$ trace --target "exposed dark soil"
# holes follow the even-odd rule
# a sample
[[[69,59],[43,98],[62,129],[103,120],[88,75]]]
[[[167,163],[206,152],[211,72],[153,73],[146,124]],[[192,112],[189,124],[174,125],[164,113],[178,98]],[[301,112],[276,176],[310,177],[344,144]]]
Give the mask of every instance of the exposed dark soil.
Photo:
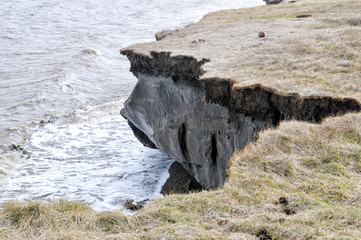
[[[198,62],[196,58],[189,56],[169,56],[172,54],[169,52],[150,52],[151,56],[142,55],[130,50],[121,51],[121,55],[122,54],[127,56],[131,64],[130,71],[135,75],[138,73],[143,73],[158,76],[164,76],[171,77],[177,79],[185,79],[194,80],[199,78],[204,72],[201,67],[205,63],[210,60],[204,59]]]
[[[170,176],[165,184],[163,185],[161,193],[163,194],[182,193],[187,193],[193,191],[198,191],[202,190],[202,186],[197,182],[195,178],[190,175],[183,167],[180,163],[176,162],[174,162],[171,166],[169,170]]]
[[[273,89],[265,87],[260,84],[241,88],[234,88],[234,80],[216,78],[200,80],[200,76],[204,73],[202,65],[210,60],[204,58],[200,61],[191,56],[171,56],[171,52],[151,52],[151,56],[142,55],[130,50],[121,51],[122,54],[127,56],[131,63],[131,70],[135,75],[139,72],[158,76],[158,75],[170,77],[173,79],[179,79],[196,80],[201,81],[204,89],[205,99],[207,102],[219,104],[228,108],[233,111],[249,116],[256,120],[267,121],[276,126],[280,120],[287,119],[293,119],[311,122],[321,122],[325,117],[332,116],[342,115],[349,112],[357,112],[361,111],[361,105],[357,100],[350,98],[335,98],[327,96],[323,96],[301,97],[298,93],[288,94],[282,94]]]

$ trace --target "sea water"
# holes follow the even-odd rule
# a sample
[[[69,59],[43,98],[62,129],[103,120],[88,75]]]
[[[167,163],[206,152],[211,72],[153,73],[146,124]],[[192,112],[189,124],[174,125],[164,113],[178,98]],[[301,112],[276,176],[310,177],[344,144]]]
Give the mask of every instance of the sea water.
[[[126,199],[140,201],[157,197],[163,184],[168,176],[167,169],[173,160],[156,150],[145,148],[136,140],[126,122],[118,113],[136,82],[136,78],[129,72],[129,61],[119,54],[119,49],[138,42],[154,41],[154,34],[158,31],[180,27],[199,20],[205,14],[214,10],[254,6],[263,4],[263,0],[213,0],[209,1],[191,0],[106,0],[102,1],[88,0],[55,0],[51,1],[39,0],[30,1],[24,0],[0,0],[0,198],[0,204],[11,201],[55,201],[59,199],[78,200],[90,205],[97,210],[121,209]]]

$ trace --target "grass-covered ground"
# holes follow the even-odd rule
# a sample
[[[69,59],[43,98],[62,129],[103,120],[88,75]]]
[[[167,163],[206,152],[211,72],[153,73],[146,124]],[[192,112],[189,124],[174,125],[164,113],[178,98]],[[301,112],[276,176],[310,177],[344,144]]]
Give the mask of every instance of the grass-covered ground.
[[[235,83],[232,88],[245,89],[258,85],[282,95],[296,93],[302,97],[323,96],[329,96],[335,98],[345,98],[350,97],[361,102],[361,40],[361,0],[284,0],[282,4],[240,9],[219,11],[208,14],[199,22],[174,31],[168,31],[161,41],[136,44],[123,49],[135,52],[139,55],[150,56],[150,51],[161,52],[172,52],[171,56],[194,56],[198,61],[209,59],[202,67],[205,72],[199,77],[203,80],[215,78],[222,79],[228,79]],[[260,30],[266,34],[264,38],[257,37]],[[308,18],[296,18],[301,15],[312,15]]]
[[[29,203],[8,203],[0,212],[0,239],[7,239],[361,239],[361,113],[326,119],[322,124],[313,124],[291,121],[282,123],[276,130],[268,130],[261,133],[259,140],[233,156],[227,183],[218,190],[180,195],[171,195],[154,201],[132,216],[127,216],[120,212],[97,212],[79,203],[62,201],[51,204]]]
[[[96,212],[81,203],[63,201],[49,204],[35,203],[8,203],[0,208],[0,239],[142,239],[357,239],[361,239],[361,113],[354,113],[343,116],[325,119],[320,125],[294,121],[283,121],[279,127],[262,132],[257,142],[251,144],[231,158],[229,177],[225,185],[221,189],[181,195],[172,195],[155,200],[132,216],[126,215],[119,211],[107,212]],[[277,6],[266,6],[252,9],[248,14],[220,12],[206,16],[202,22],[222,21],[227,22],[250,21],[250,15],[258,21],[274,21],[274,19],[292,18],[299,13],[297,6],[304,8],[302,14],[311,12],[315,16],[320,13],[322,19],[314,20],[310,19],[305,22],[305,35],[310,36],[310,32],[317,32],[314,38],[282,38],[287,48],[278,48],[270,43],[258,56],[261,64],[253,64],[252,59],[239,64],[247,67],[237,71],[235,64],[228,74],[240,77],[245,74],[251,79],[262,79],[266,82],[278,78],[287,80],[287,84],[293,81],[302,86],[304,80],[307,88],[314,85],[335,97],[339,95],[360,99],[361,9],[359,1],[343,0],[322,0],[315,3],[308,1],[297,1],[295,6],[288,2]],[[255,48],[247,50],[244,54],[258,53]],[[339,83],[341,91],[333,93]],[[296,20],[297,28],[303,26]],[[281,27],[283,22],[277,22],[277,27]]]

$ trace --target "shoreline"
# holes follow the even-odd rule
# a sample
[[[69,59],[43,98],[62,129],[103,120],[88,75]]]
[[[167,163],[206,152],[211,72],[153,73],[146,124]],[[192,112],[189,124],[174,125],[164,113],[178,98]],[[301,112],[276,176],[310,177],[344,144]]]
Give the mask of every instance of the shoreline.
[[[145,82],[156,80],[163,87],[172,82],[171,89],[194,89],[188,94],[198,101],[203,98],[206,107],[219,107],[221,113],[227,113],[231,122],[235,115],[247,113],[245,108],[227,110],[230,101],[235,105],[240,96],[232,95],[235,89],[258,90],[243,99],[255,103],[244,120],[254,126],[261,126],[256,138],[248,142],[243,150],[237,149],[232,155],[226,169],[227,175],[225,184],[216,189],[186,194],[172,194],[156,200],[129,217],[118,211],[108,212],[95,212],[83,204],[63,201],[51,204],[27,203],[8,203],[0,212],[0,238],[21,239],[236,239],[337,239],[344,238],[357,239],[360,235],[361,214],[360,175],[361,148],[360,77],[359,73],[361,48],[356,37],[361,31],[361,19],[357,10],[361,8],[359,1],[324,1],[315,3],[299,0],[294,3],[284,3],[280,5],[214,12],[207,15],[200,22],[175,31],[156,42],[135,45],[122,51],[137,49],[131,58],[133,72]],[[311,97],[331,100],[331,104],[315,104],[301,105],[287,112],[287,105],[297,106],[297,100],[290,98],[284,100],[285,109],[277,105],[277,111],[262,111],[277,102],[277,96],[259,96],[263,87],[273,92],[279,92],[295,97],[295,88],[302,102]],[[222,134],[212,133],[209,141],[210,147],[205,152],[218,161],[221,149],[213,136],[222,138]],[[236,36],[227,47],[217,46],[215,28],[224,38],[227,31]],[[169,141],[159,142],[152,134],[146,134],[149,140],[164,151]],[[183,127],[175,132],[180,141],[189,141]],[[284,28],[293,30],[302,35],[292,35],[291,39],[285,38]],[[292,17],[309,12],[313,18],[298,20]],[[240,34],[238,25],[246,26],[244,30],[257,29],[248,34]],[[192,144],[182,148],[179,153],[187,156]],[[245,46],[235,46],[234,43],[242,44],[238,37],[249,38]],[[297,112],[304,107],[311,113],[310,118]],[[260,40],[257,35],[261,27],[267,36]],[[195,135],[206,132],[205,130],[192,130]],[[233,84],[218,79],[232,79]],[[334,109],[322,115],[330,106]],[[321,113],[322,118],[315,118],[316,113]],[[139,130],[140,122],[133,123]],[[205,38],[203,34],[210,34],[211,38]],[[264,122],[258,122],[260,115]],[[211,45],[218,50],[210,50]],[[317,36],[310,38],[315,31]],[[143,96],[135,93],[133,97]],[[263,100],[270,98],[271,102]]]
[[[322,11],[325,4],[315,3],[305,0],[283,2],[278,5],[215,12],[206,15],[200,22],[172,31],[166,31],[156,34],[157,41],[133,45],[120,50],[121,54],[127,56],[131,64],[130,71],[138,78],[138,82],[121,113],[136,130],[136,134],[141,133],[146,139],[145,145],[151,145],[175,159],[206,189],[216,188],[222,185],[227,177],[229,159],[235,151],[240,151],[249,143],[255,141],[260,131],[271,128],[276,128],[283,120],[294,120],[318,123],[330,116],[339,116],[348,113],[361,111],[361,99],[359,73],[359,58],[353,47],[358,43],[357,24],[353,8],[360,8],[359,3],[351,1],[341,4],[331,2],[327,5],[328,9],[338,8],[339,13],[348,17],[343,21],[331,11]],[[265,36],[258,36],[261,30],[266,32]],[[258,17],[257,12],[264,14]],[[330,26],[325,28],[327,21]],[[335,37],[325,37],[331,34]]]

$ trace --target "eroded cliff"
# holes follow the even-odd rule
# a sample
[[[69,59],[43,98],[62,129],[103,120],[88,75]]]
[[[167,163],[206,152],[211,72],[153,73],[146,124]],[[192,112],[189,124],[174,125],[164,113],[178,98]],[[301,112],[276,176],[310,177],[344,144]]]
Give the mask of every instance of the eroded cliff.
[[[124,117],[136,128],[136,132],[142,132],[148,139],[140,138],[145,145],[149,147],[149,141],[153,143],[157,148],[179,162],[193,176],[206,188],[214,188],[224,183],[226,176],[226,169],[229,158],[235,150],[244,148],[250,141],[254,141],[261,127],[262,123],[218,104],[207,103],[204,99],[204,90],[200,82],[196,80],[179,79],[175,81],[168,77],[137,73],[138,82],[121,112]]]
[[[276,127],[281,120],[291,119],[319,123],[326,117],[361,111],[360,79],[353,76],[359,76],[360,56],[352,53],[355,48],[360,48],[356,32],[360,31],[347,21],[339,21],[331,14],[325,15],[319,14],[311,19],[302,20],[290,18],[267,19],[272,15],[271,8],[266,14],[267,22],[260,19],[250,21],[244,10],[227,11],[227,18],[222,11],[207,16],[199,23],[158,35],[159,41],[131,46],[120,51],[131,61],[131,70],[139,82],[120,113],[128,120],[135,134],[146,146],[155,147],[175,159],[201,184],[206,188],[214,188],[223,184],[227,176],[226,172],[230,157],[234,151],[241,150],[250,142],[255,140],[262,129]],[[326,21],[338,21],[334,29],[325,30],[318,26]],[[311,13],[309,5],[303,10],[301,4],[294,16],[300,13]],[[258,38],[258,32],[252,29],[266,30],[266,38]],[[321,35],[331,31],[336,38],[325,38]],[[349,5],[337,7],[345,13],[351,9]],[[343,48],[343,58],[333,52]],[[313,10],[317,11],[318,4],[313,4]],[[217,20],[218,14],[221,18],[224,23]],[[355,7],[360,7],[360,3],[354,3]],[[347,66],[347,71],[341,67]],[[304,41],[305,36],[309,42]]]
[[[232,80],[226,79],[198,79],[203,71],[201,67],[207,60],[198,61],[192,57],[184,56],[171,57],[169,53],[152,53],[151,57],[136,54],[130,51],[123,52],[131,60],[131,70],[139,80],[121,112],[128,121],[138,139],[146,146],[155,147],[178,161],[204,188],[214,188],[223,184],[227,176],[226,171],[230,157],[234,151],[241,150],[250,142],[255,140],[260,130],[276,126],[281,119],[288,118],[311,121],[320,121],[326,116],[341,114],[352,111],[359,111],[361,107],[355,99],[337,99],[329,97],[321,97],[303,98],[296,94],[282,95],[274,91],[258,86],[242,89],[234,89]]]

